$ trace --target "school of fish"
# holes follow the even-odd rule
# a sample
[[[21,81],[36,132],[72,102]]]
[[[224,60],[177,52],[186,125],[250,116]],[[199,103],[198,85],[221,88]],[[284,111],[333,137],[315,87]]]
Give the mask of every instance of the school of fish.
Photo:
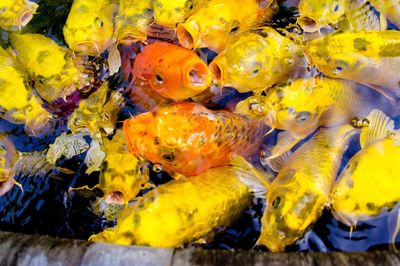
[[[265,201],[259,237],[255,245],[264,246],[271,252],[281,252],[304,237],[324,212],[331,212],[335,219],[352,229],[360,222],[390,213],[399,218],[389,226],[390,236],[386,243],[393,244],[400,229],[400,131],[394,122],[400,115],[400,1],[330,0],[243,0],[74,0],[63,28],[64,41],[28,29],[41,4],[28,0],[2,0],[0,4],[0,27],[4,41],[0,43],[0,120],[24,128],[17,133],[37,138],[53,132],[59,132],[43,150],[33,152],[28,164],[20,162],[29,156],[13,138],[15,132],[0,127],[0,198],[13,189],[23,189],[14,176],[25,171],[25,179],[45,165],[70,174],[78,170],[63,167],[63,161],[81,158],[86,174],[99,173],[99,184],[70,187],[70,192],[82,190],[101,190],[100,203],[120,205],[115,227],[92,235],[89,240],[116,244],[161,247],[179,247],[210,243],[217,232],[233,226],[256,199]],[[284,9],[285,2],[290,2],[295,19],[282,26],[274,20]],[[150,172],[168,174],[173,180],[159,186],[152,181]],[[343,159],[351,144],[358,148],[352,158]],[[62,132],[55,131],[58,125],[64,125]],[[232,92],[240,96],[229,98]]]

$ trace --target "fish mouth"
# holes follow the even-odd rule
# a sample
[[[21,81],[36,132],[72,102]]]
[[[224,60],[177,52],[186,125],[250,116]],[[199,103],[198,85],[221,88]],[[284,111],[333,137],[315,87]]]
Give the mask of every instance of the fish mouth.
[[[32,20],[33,16],[33,14],[31,10],[27,9],[27,10],[22,11],[18,18],[18,24],[20,27],[24,27]]]
[[[209,70],[206,64],[201,61],[199,62],[195,62],[191,64],[186,68],[185,73],[185,79],[184,77],[185,82],[188,86],[188,87],[196,89],[196,91],[202,91],[210,86],[211,82],[211,75]]]
[[[143,31],[135,30],[131,29],[133,30],[125,29],[127,30],[119,30],[116,35],[117,35],[117,43],[119,44],[126,45],[130,45],[134,43],[140,42],[144,42],[146,39],[146,33]]]
[[[199,29],[199,25],[193,21],[188,22],[190,23],[185,22],[185,23],[178,24],[176,31],[178,39],[180,45],[188,49],[192,49],[197,48],[199,39],[198,35]]]
[[[120,189],[112,189],[105,195],[104,200],[107,204],[125,205],[128,201],[126,195],[126,193]]]
[[[318,31],[319,30],[317,25],[316,21],[308,17],[299,17],[297,20],[297,22],[304,31],[309,33],[313,33]]]
[[[80,54],[91,55],[98,55],[100,54],[102,50],[95,41],[89,40],[86,41],[78,42],[71,45],[71,49],[76,52]]]
[[[210,63],[209,68],[212,75],[212,79],[215,84],[220,85],[222,84],[225,77],[225,73],[224,69],[218,62],[214,61]]]

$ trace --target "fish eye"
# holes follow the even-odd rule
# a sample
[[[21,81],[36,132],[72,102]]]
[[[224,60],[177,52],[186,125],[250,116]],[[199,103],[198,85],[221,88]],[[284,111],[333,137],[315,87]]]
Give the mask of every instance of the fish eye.
[[[275,198],[272,203],[272,207],[275,209],[279,208],[281,204],[282,200],[281,197],[280,198],[279,196]]]
[[[176,157],[172,154],[163,154],[162,157],[163,159],[169,162],[173,161],[175,158]]]
[[[333,11],[336,12],[339,10],[339,5],[337,5],[335,6]]]
[[[280,223],[284,222],[284,217],[281,215],[280,215],[276,217],[276,222]]]
[[[193,2],[192,0],[187,0],[185,4],[186,8],[190,9],[188,10],[193,10],[194,7]]]
[[[104,25],[104,23],[102,19],[98,17],[95,18],[95,23],[96,23],[102,28]]]
[[[251,75],[254,76],[258,75],[261,69],[261,64],[257,63],[255,63],[251,71]]]
[[[160,74],[156,74],[155,76],[155,80],[159,85],[160,83],[160,85],[164,83],[164,79],[163,78]]]
[[[240,25],[236,25],[232,27],[230,31],[230,34],[232,34],[238,31],[240,27],[238,26]]]
[[[311,116],[310,112],[309,112],[303,111],[305,112],[300,112],[296,115],[295,119],[297,122],[301,122],[299,123],[305,122],[310,119]]]
[[[152,167],[152,171],[156,173],[161,173],[163,170],[163,168],[161,164],[157,163],[155,163]]]

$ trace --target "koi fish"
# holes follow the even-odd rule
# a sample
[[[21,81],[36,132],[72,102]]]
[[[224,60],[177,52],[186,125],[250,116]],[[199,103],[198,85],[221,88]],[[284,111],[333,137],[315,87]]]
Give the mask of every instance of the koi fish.
[[[10,31],[15,31],[20,30],[28,24],[32,19],[34,14],[39,6],[37,3],[27,0],[2,0],[0,4],[0,28]]]

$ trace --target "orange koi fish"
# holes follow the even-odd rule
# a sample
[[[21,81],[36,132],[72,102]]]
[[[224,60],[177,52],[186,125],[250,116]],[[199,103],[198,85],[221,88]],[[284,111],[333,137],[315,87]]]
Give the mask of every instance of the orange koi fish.
[[[157,42],[147,46],[144,49],[137,57],[134,64],[133,71],[134,77],[148,82],[152,89],[164,97],[170,99],[177,101],[189,98],[207,89],[211,83],[211,74],[207,66],[193,51],[168,43]]]
[[[149,112],[141,114],[124,122],[123,128],[128,144],[132,153],[138,156],[142,156],[153,163],[158,163],[171,175],[175,173],[187,176],[197,175],[212,167],[227,165],[232,154],[236,154],[246,157],[257,151],[261,143],[263,135],[266,131],[264,125],[258,120],[252,120],[243,116],[225,111],[212,111],[199,104],[184,102],[169,106],[163,107],[154,112]]]

